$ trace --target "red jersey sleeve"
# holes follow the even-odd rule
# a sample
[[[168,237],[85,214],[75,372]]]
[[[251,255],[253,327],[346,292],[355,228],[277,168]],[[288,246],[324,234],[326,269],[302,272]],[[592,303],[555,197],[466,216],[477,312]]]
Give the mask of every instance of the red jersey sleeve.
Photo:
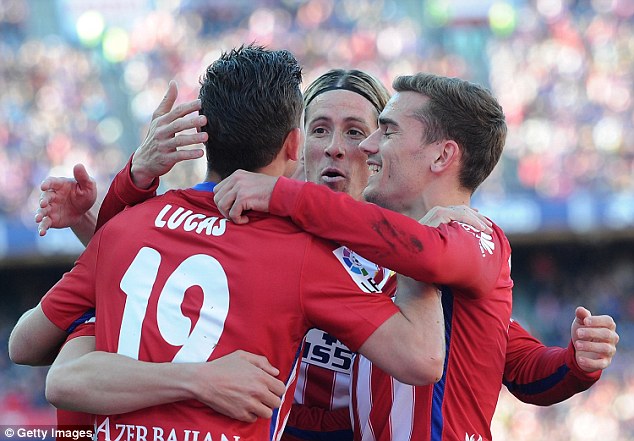
[[[126,165],[115,177],[110,186],[100,208],[98,216],[95,230],[97,230],[110,219],[120,212],[127,206],[131,206],[137,204],[155,196],[159,183],[159,179],[155,178],[149,189],[141,189],[134,184],[131,177],[131,171],[132,155]]]
[[[371,261],[419,281],[463,288],[474,295],[486,295],[498,284],[501,266],[508,265],[510,246],[502,231],[495,225],[493,236],[478,231],[464,224],[453,222],[436,228],[423,225],[408,217],[369,203],[357,201],[346,194],[335,192],[324,186],[279,178],[271,197],[270,210],[272,214],[290,217],[295,224],[311,233],[347,246]]]
[[[566,349],[558,347],[547,347],[529,333],[516,321],[512,320],[509,327],[509,336],[503,382],[511,393],[524,402],[532,404],[547,406],[563,401],[578,393],[587,389],[599,379],[601,374],[600,370],[593,373],[588,373],[580,369],[576,362],[574,348],[571,342]]]
[[[85,322],[90,315],[94,316],[95,299],[95,278],[98,271],[96,267],[97,256],[102,235],[98,232],[85,250],[80,256],[71,270],[63,275],[62,279],[49,290],[41,300],[41,306],[44,313],[51,322],[61,329],[72,332],[77,325]]]
[[[333,243],[314,238],[308,243],[300,280],[300,296],[305,315],[312,326],[325,331],[341,340],[351,351],[356,352],[369,336],[389,318],[400,311],[389,297],[364,285],[364,281],[356,277],[355,266],[348,265],[342,252],[344,247],[337,248]]]
[[[350,412],[348,408],[343,408],[332,410],[324,409],[319,407],[297,404],[293,404],[282,439],[282,441],[300,441],[304,440],[325,441],[351,441],[353,438],[352,427],[350,419]]]

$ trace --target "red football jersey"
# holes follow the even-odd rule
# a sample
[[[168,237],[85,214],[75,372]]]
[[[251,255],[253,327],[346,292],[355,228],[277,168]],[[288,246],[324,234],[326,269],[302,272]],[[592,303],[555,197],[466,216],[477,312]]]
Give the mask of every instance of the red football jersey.
[[[300,367],[298,373],[293,406],[281,441],[312,440],[326,439],[334,441],[352,440],[352,429],[349,406],[352,361],[355,354],[338,339],[324,331],[317,329],[311,329],[305,338]],[[392,297],[396,284],[396,279],[393,272],[375,264],[347,249],[343,249],[341,255],[342,259],[356,276],[359,284],[368,292],[382,293],[388,297]]]
[[[302,340],[309,328],[317,327],[337,336],[352,350],[356,350],[386,320],[399,311],[390,299],[367,290],[346,259],[344,248],[305,233],[285,219],[273,216],[252,214],[248,225],[235,225],[223,218],[212,201],[210,185],[202,185],[194,189],[172,191],[120,213],[100,229],[69,273],[49,291],[42,301],[43,312],[59,327],[65,329],[89,308],[96,307],[96,332],[97,350],[115,352],[141,360],[157,362],[200,362],[214,359],[240,349],[266,356],[281,372],[280,377],[291,384],[293,368]],[[134,437],[156,440],[277,439],[283,426],[284,411],[276,413],[272,421],[261,419],[252,424],[240,422],[219,414],[194,399],[120,415],[98,416],[96,425],[99,440]]]
[[[466,225],[455,222],[434,228],[421,225],[414,220],[374,205],[356,201],[348,196],[316,185],[280,178],[271,198],[270,213],[289,217],[305,230],[336,241],[353,249],[365,258],[419,281],[436,284],[441,288],[446,330],[446,357],[444,374],[438,384],[414,389],[408,386],[404,390],[396,392],[392,378],[360,360],[358,374],[353,383],[354,426],[356,439],[399,440],[470,440],[491,439],[490,425],[502,383],[512,302],[510,270],[510,246],[502,231],[496,225],[492,236],[477,231]],[[392,400],[392,396],[407,397],[409,405],[415,399],[415,410],[401,409]],[[338,215],[325,218],[319,215],[325,206]]]

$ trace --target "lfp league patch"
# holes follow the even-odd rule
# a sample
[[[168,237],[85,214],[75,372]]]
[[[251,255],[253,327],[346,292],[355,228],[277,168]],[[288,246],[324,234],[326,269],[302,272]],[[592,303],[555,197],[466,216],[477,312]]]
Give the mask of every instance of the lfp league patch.
[[[368,293],[381,293],[390,276],[393,272],[387,269],[377,265],[370,261],[364,258],[348,248],[343,246],[333,250],[333,253],[359,288]]]

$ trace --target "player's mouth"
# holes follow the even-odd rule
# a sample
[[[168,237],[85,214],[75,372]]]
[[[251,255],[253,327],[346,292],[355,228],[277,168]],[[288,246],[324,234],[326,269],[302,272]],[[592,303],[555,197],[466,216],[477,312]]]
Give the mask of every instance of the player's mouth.
[[[346,179],[346,178],[343,172],[336,168],[328,167],[322,171],[321,176],[322,181],[326,183],[332,183],[341,181]]]
[[[370,176],[372,176],[380,172],[382,167],[381,165],[374,163],[369,163],[368,161],[368,167],[370,172]]]

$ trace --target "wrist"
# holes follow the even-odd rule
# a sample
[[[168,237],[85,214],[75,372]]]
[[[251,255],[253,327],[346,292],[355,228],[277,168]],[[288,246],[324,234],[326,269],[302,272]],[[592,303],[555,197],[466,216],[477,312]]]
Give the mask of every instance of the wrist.
[[[201,392],[206,389],[213,388],[214,386],[214,380],[209,378],[209,372],[202,372],[207,363],[179,363],[175,365],[176,376],[175,383],[178,387],[183,399],[192,399],[201,401]],[[206,384],[199,384],[202,379]]]
[[[148,173],[141,167],[132,162],[130,170],[130,177],[134,185],[141,189],[147,189],[151,187],[154,181],[155,177]]]
[[[183,400],[188,399],[196,399],[196,388],[195,381],[197,374],[196,370],[193,369],[194,363],[179,363],[177,364],[173,364],[172,375],[170,375],[170,381],[177,389],[178,397]]]

